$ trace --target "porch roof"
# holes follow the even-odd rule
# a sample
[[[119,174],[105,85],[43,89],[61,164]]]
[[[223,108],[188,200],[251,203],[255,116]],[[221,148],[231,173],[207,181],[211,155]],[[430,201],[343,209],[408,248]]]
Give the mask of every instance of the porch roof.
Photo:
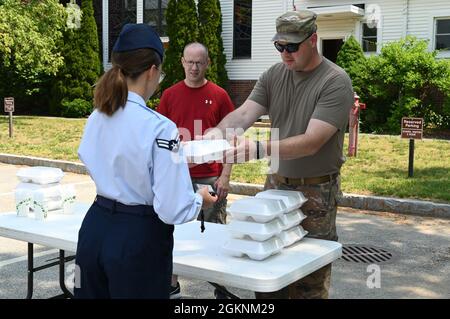
[[[341,5],[337,6],[333,6],[313,7],[309,7],[308,9],[315,12],[317,16],[318,21],[325,20],[347,19],[348,18],[362,18],[365,14],[365,10],[356,6],[352,5]]]

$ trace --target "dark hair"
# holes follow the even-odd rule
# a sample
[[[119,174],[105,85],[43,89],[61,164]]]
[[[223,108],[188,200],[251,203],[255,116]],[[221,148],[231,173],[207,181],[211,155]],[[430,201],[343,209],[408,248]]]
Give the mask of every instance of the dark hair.
[[[145,48],[136,50],[121,52],[112,52],[111,58],[112,62],[112,68],[105,73],[99,80],[96,85],[94,92],[94,105],[97,110],[110,116],[114,114],[120,107],[124,107],[126,103],[128,93],[127,78],[135,79],[140,76],[143,72],[147,70],[154,65],[158,68],[162,62],[159,55],[152,49]]]

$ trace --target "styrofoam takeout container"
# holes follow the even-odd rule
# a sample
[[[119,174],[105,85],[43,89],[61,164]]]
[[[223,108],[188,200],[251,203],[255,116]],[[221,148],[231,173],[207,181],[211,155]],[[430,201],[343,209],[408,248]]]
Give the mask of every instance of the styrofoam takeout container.
[[[277,218],[273,220],[266,223],[257,223],[255,222],[238,220],[234,219],[226,226],[228,230],[233,238],[244,239],[252,239],[258,241],[264,241],[280,233],[283,229],[283,225],[280,219]]]
[[[33,167],[23,168],[18,171],[16,175],[21,182],[28,183],[43,184],[47,184],[58,183],[63,178],[64,174],[61,169],[48,167],[37,166]]]
[[[22,182],[17,185],[15,190],[16,192],[21,191],[26,191],[31,192],[38,191],[42,192],[43,195],[45,200],[57,200],[61,199],[62,195],[62,191],[61,184],[57,183],[46,184],[24,183]]]
[[[285,230],[293,227],[301,223],[306,217],[300,209],[297,209],[293,211],[285,214],[280,215],[278,218],[281,221],[282,225],[282,230]]]
[[[223,157],[223,152],[231,148],[231,146],[227,140],[223,139],[216,139],[214,140],[194,140],[182,143],[182,154],[187,157],[189,157],[191,162],[196,163],[205,163],[211,161],[221,160]]]
[[[287,212],[287,209],[285,204],[282,200],[250,197],[234,201],[227,210],[227,211],[231,216],[234,219],[245,221],[254,221],[260,223],[265,223],[270,221],[278,217]]]
[[[256,198],[263,198],[276,199],[283,200],[286,206],[288,211],[300,208],[307,200],[301,192],[297,191],[293,191],[281,190],[271,189],[264,191],[260,192],[255,195]]]
[[[307,231],[303,229],[303,227],[298,225],[286,230],[282,231],[278,236],[282,241],[284,247],[287,247],[295,243],[300,240],[309,233]]]
[[[283,248],[283,243],[281,239],[275,236],[265,241],[256,241],[244,239],[238,239],[232,238],[227,241],[223,246],[224,251],[231,256],[240,257],[248,256],[250,259],[259,260],[264,260],[270,256],[280,252]]]

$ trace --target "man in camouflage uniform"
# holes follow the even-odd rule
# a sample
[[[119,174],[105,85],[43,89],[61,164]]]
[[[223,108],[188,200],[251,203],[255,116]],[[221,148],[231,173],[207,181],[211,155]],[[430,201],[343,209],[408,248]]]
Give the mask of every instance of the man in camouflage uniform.
[[[353,101],[353,92],[350,78],[342,69],[319,54],[317,49],[316,16],[312,11],[303,10],[285,13],[276,19],[276,33],[272,40],[283,61],[274,65],[261,75],[248,99],[238,108],[223,119],[216,128],[225,133],[230,128],[249,128],[261,115],[268,114],[271,120],[272,131],[278,129],[280,139],[267,141],[253,141],[247,138],[239,137],[237,146],[226,154],[226,162],[238,162],[268,156],[272,163],[273,174],[268,175],[265,188],[271,188],[300,191],[309,199],[301,209],[307,217],[301,225],[309,232],[308,237],[337,241],[336,224],[337,201],[340,193],[339,172],[344,161],[343,152],[343,142],[349,114]],[[328,298],[331,270],[330,264],[279,291],[271,293],[256,293],[256,298]],[[217,136],[217,131],[208,134]]]

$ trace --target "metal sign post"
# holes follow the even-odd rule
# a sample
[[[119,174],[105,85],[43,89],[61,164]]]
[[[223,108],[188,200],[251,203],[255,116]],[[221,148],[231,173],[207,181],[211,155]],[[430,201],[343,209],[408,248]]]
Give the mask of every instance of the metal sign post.
[[[14,111],[14,98],[12,97],[7,97],[5,98],[4,99],[4,111],[8,113],[9,113],[9,137],[11,138],[13,135],[13,121],[12,114]]]
[[[407,118],[403,117],[401,124],[401,138],[409,138],[409,156],[408,173],[408,177],[413,177],[413,173],[414,151],[414,145],[415,139],[422,139],[423,133],[423,118]]]
[[[354,96],[354,103],[350,111],[349,116],[349,137],[348,152],[348,156],[356,156],[357,154],[358,141],[359,127],[359,118],[360,110],[366,109],[366,103],[359,103],[359,97],[355,91]]]
[[[413,173],[414,155],[414,145],[415,141],[414,139],[410,139],[409,142],[409,156],[408,173],[408,177],[413,177]]]

